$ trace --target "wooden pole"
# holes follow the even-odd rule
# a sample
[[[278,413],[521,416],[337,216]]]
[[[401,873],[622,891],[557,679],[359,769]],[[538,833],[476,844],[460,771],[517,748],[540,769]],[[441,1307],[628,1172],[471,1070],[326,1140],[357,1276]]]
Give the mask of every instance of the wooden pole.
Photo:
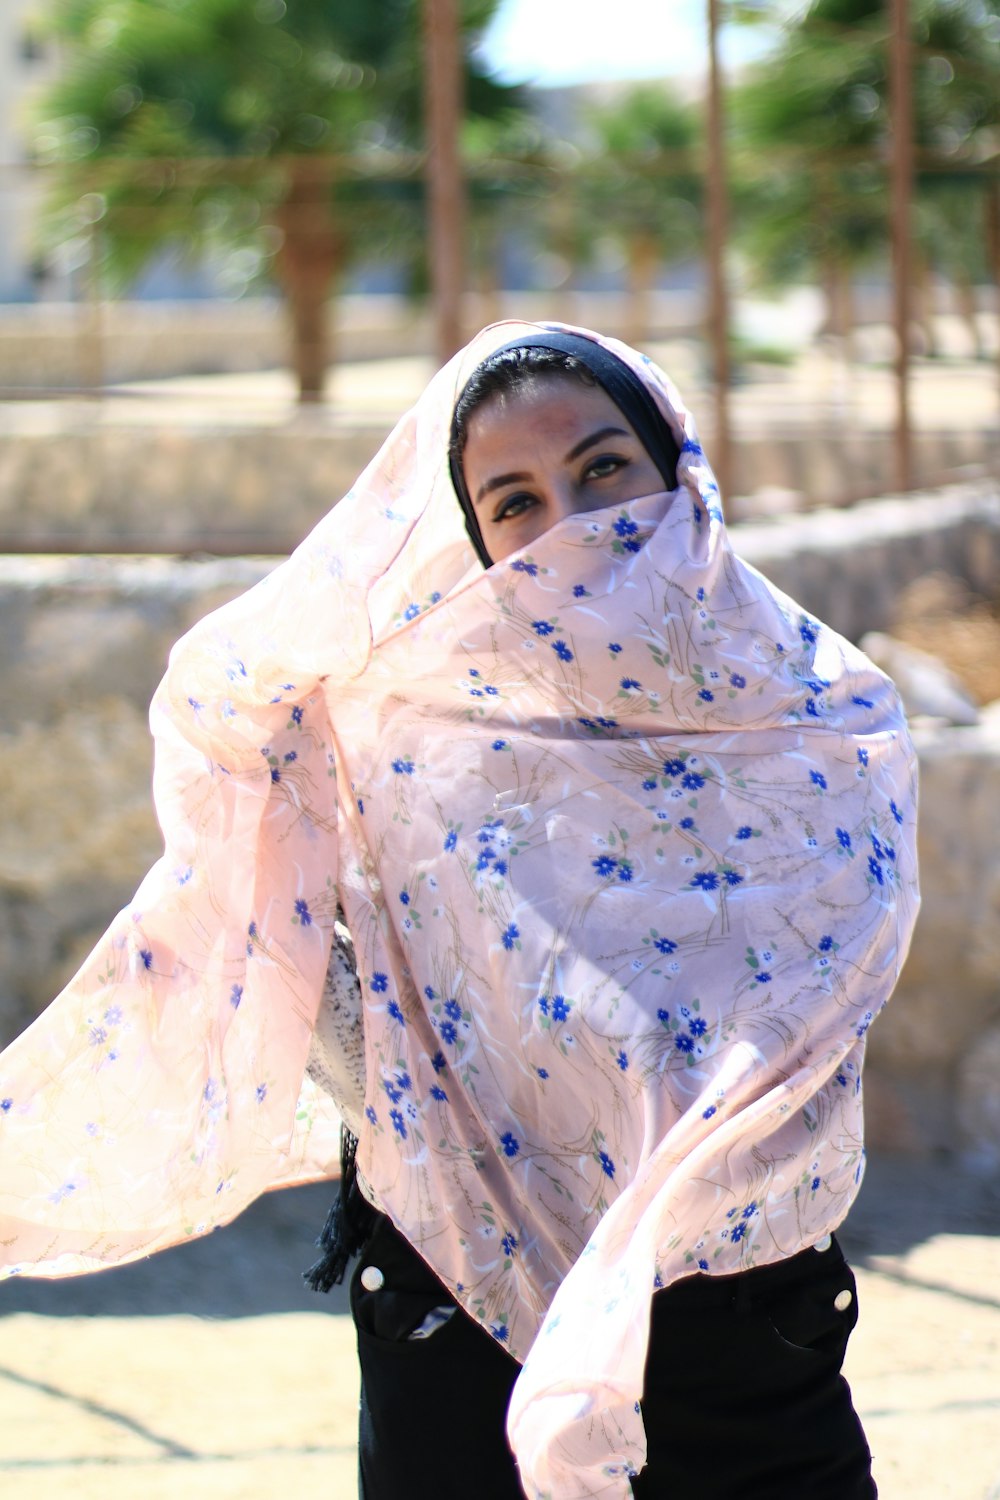
[[[461,305],[465,276],[463,245],[464,198],[458,139],[462,110],[462,57],[457,0],[424,0],[425,72],[425,105],[430,264],[438,359],[443,363],[464,343],[461,319]]]
[[[913,169],[912,45],[909,0],[889,0],[891,21],[889,69],[889,92],[891,117],[890,200],[894,322],[896,341],[895,369],[896,383],[896,417],[894,437],[894,477],[897,490],[906,491],[913,487],[912,432],[909,396],[910,374],[910,334],[913,266],[911,236]]]
[[[105,377],[103,312],[102,307],[101,249],[99,225],[95,222],[90,225],[87,241],[87,260],[83,270],[83,317],[81,327],[81,385],[90,399],[102,400]]]
[[[708,0],[708,42],[709,64],[708,121],[707,241],[709,286],[708,323],[714,393],[715,427],[712,463],[724,498],[730,498],[732,476],[729,395],[728,303],[724,260],[728,228],[728,209],[721,74],[718,55],[719,0]]]
[[[986,222],[985,226],[988,251],[988,263],[995,301],[996,317],[998,338],[997,343],[997,373],[1000,378],[1000,178],[995,177],[986,184],[985,201]],[[1000,394],[1000,384],[998,384],[998,394]]]

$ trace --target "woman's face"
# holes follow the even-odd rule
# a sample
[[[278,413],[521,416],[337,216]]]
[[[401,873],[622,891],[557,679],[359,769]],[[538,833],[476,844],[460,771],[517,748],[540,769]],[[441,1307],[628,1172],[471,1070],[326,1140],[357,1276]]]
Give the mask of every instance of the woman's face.
[[[532,377],[513,394],[493,397],[475,410],[469,421],[462,468],[488,554],[496,562],[532,542],[569,514],[593,511],[663,490],[665,481],[624,415],[601,387],[585,385],[570,375]]]

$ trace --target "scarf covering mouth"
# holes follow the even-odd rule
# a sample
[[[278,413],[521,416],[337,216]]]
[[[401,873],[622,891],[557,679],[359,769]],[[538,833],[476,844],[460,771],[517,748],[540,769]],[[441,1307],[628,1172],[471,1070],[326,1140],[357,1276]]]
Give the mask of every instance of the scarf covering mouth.
[[[658,469],[667,489],[673,490],[677,482],[678,445],[675,436],[648,388],[630,366],[593,338],[552,326],[544,333],[523,334],[495,353],[532,348],[572,355],[586,366],[591,376],[624,415]],[[483,566],[488,569],[493,563],[482,536],[477,512],[465,480],[463,464],[456,450],[458,419],[453,415],[449,446],[449,464],[452,483],[465,518],[466,531]]]
[[[177,644],[153,705],[156,801],[166,852],[63,995],[0,1057],[0,1240],[3,1274],[65,1275],[124,1262],[226,1223],[264,1190],[330,1175],[338,1163],[338,1107],[357,1120],[359,1179],[469,1311],[524,1364],[509,1412],[510,1435],[528,1496],[625,1498],[646,1454],[639,1402],[653,1289],[694,1273],[727,1274],[789,1257],[841,1223],[862,1179],[861,1068],[866,1031],[894,987],[917,913],[914,757],[893,685],[859,653],[733,555],[712,474],[678,395],[653,364],[625,346],[575,329],[628,364],[662,411],[680,450],[677,489],[568,519],[485,573],[475,560],[451,482],[446,449],[454,401],[476,366],[495,349],[547,327],[507,322],[485,330],[435,377],[349,493],[282,566],[250,592],[205,619]],[[361,987],[365,1066],[364,1112],[324,1092],[305,1071],[339,903],[355,943]]]

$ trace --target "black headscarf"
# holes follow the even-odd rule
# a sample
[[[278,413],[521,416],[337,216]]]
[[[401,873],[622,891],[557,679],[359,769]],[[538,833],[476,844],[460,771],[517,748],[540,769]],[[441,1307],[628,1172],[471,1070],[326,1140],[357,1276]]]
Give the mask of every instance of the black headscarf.
[[[558,331],[524,335],[501,347],[490,358],[505,352],[527,348],[544,348],[572,355],[584,365],[626,418],[659,471],[668,490],[675,489],[679,451],[675,438],[647,388],[629,366],[601,345],[584,336]],[[462,462],[457,453],[453,428],[449,462],[453,485],[465,518],[466,530],[484,567],[489,568],[493,562],[484,544],[478,520],[465,479]]]

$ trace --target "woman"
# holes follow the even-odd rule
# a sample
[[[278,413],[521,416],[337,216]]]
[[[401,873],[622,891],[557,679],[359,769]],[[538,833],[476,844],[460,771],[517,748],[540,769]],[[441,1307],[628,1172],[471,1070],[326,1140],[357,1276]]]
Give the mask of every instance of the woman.
[[[373,1430],[385,1389],[418,1390],[449,1376],[448,1343],[473,1337],[460,1362],[468,1385],[489,1382],[494,1431],[514,1381],[508,1428],[526,1494],[625,1496],[652,1449],[637,1494],[733,1494],[733,1465],[744,1495],[872,1496],[865,1445],[837,1374],[855,1309],[849,1274],[829,1240],[861,1181],[860,1070],[865,1031],[892,988],[915,915],[912,756],[893,689],[864,659],[737,560],[728,548],[715,484],[681,403],[656,369],[624,346],[569,331],[510,324],[485,331],[437,377],[350,494],[283,568],[180,642],[156,701],[157,795],[168,851],[69,992],[4,1057],[3,1235],[16,1268],[51,1275],[129,1258],[228,1218],[265,1187],[330,1173],[333,1111],[317,1058],[303,1081],[338,900],[355,946],[362,999],[363,1066],[329,1084],[358,1141],[356,1170],[366,1198],[384,1212],[353,1287]],[[431,1269],[431,1307],[406,1328],[395,1265]],[[475,1444],[432,1482],[439,1495],[488,1488]],[[382,1440],[362,1446],[370,1494],[399,1492]],[[517,1493],[509,1462],[495,1494]]]

